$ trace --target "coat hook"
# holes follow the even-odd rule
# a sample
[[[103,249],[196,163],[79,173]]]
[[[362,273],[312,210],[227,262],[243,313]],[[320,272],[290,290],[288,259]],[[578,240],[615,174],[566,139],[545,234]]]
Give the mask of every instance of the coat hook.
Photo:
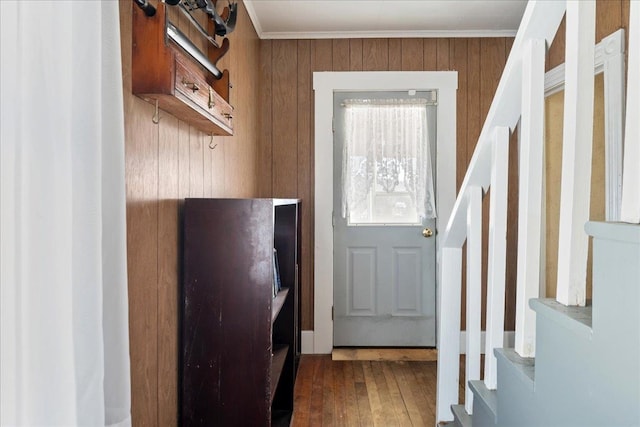
[[[155,103],[155,112],[152,118],[152,122],[155,124],[158,124],[160,119],[159,112],[158,104],[158,100],[156,98]]]
[[[216,143],[214,146],[214,137],[212,133],[210,136],[209,148],[212,150],[216,148],[218,144]]]

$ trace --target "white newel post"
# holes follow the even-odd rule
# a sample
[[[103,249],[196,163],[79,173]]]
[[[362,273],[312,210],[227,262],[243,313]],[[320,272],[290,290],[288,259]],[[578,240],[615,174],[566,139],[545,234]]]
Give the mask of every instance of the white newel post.
[[[532,298],[537,298],[539,294],[542,197],[543,154],[544,142],[544,83],[546,43],[544,39],[532,39],[526,46],[523,54],[521,140],[518,235],[517,287],[516,298],[515,350],[521,357],[533,357],[535,353],[535,313],[528,307],[528,301]]]
[[[466,284],[466,328],[465,407],[467,413],[471,414],[473,407],[473,393],[469,386],[469,380],[480,380],[481,344],[481,300],[482,278],[482,187],[474,186],[469,188],[467,214],[467,261]]]
[[[621,221],[633,223],[640,223],[640,80],[637,76],[640,76],[640,1],[631,1],[630,9],[629,40],[629,57],[627,87],[627,98],[623,177],[623,190],[621,214]]]
[[[458,403],[460,344],[461,280],[462,258],[462,248],[443,247],[442,251],[441,284],[441,309],[443,313],[438,329],[439,346],[438,351],[437,378],[437,398],[436,421],[453,421],[453,416],[449,406]]]
[[[593,71],[594,61],[595,18],[595,1],[568,1],[567,6],[564,117],[561,192],[559,228],[558,264],[556,300],[562,304],[584,306],[586,301],[586,277],[588,246],[588,237],[584,230],[584,225],[589,220],[592,156],[594,77]]]
[[[510,132],[508,127],[496,127],[492,147],[492,156],[489,234],[486,324],[484,382],[488,389],[496,389],[497,381],[497,362],[492,349],[503,347],[504,343],[505,278],[506,266],[506,238],[507,220],[509,141]]]

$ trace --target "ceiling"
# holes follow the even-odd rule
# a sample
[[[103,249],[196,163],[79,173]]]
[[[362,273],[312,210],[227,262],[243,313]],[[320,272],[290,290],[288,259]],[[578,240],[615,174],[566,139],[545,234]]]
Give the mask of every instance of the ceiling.
[[[521,20],[527,1],[523,0],[367,0],[243,0],[260,39],[344,38],[391,37],[479,37],[514,36]]]

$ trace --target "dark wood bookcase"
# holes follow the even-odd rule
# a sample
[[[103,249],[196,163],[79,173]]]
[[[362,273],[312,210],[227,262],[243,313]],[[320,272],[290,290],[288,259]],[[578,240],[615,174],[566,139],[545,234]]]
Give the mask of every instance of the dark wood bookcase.
[[[299,286],[300,274],[300,200],[282,199],[185,199],[183,215],[183,282],[181,297],[180,421],[182,426],[272,426],[289,425],[293,406],[293,392],[300,352]],[[273,293],[274,273],[274,247],[276,251],[282,288],[274,299]]]

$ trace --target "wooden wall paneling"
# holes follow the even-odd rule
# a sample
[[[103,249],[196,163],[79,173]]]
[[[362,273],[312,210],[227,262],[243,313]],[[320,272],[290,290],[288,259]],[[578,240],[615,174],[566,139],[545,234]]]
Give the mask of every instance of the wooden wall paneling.
[[[333,40],[332,53],[333,71],[349,71],[349,64],[350,52],[349,39],[337,39]]]
[[[423,40],[418,38],[401,39],[402,57],[402,71],[419,71],[423,69],[423,63],[424,51]]]
[[[179,222],[178,216],[179,190],[179,129],[178,120],[168,114],[159,127],[158,168],[158,288],[158,370],[157,374],[158,388],[158,425],[176,425],[178,410],[178,359],[178,316],[177,303],[179,292],[178,262],[179,256],[179,240],[178,236]]]
[[[363,71],[383,71],[388,70],[388,39],[363,39]]]
[[[189,197],[190,191],[190,157],[189,130],[190,126],[186,122],[178,121],[178,185],[180,197],[181,198]]]
[[[259,105],[258,124],[259,128],[258,135],[257,167],[258,173],[258,195],[261,197],[271,197],[273,193],[272,188],[272,122],[273,100],[272,83],[273,73],[272,40],[260,40],[260,55],[259,62],[260,66],[259,85]]]
[[[213,197],[213,164],[212,166],[213,159],[212,155],[214,151],[209,147],[212,142],[213,146],[217,143],[219,139],[225,139],[223,138],[213,138],[213,142],[210,135],[203,134],[203,197],[209,198]]]
[[[492,101],[506,61],[505,56],[505,38],[483,38],[481,41],[481,91],[480,98],[481,118],[484,123]]]
[[[469,126],[468,113],[469,109],[468,100],[472,98],[474,94],[469,94],[469,74],[471,71],[468,62],[468,40],[463,38],[458,38],[451,41],[451,56],[450,63],[451,69],[458,72],[457,109],[457,121],[460,125],[466,122],[467,126],[462,126],[458,125],[456,131],[457,146],[456,169],[456,188],[459,189],[467,169],[470,158],[469,152],[472,153],[475,145],[475,141],[469,140],[467,135]]]
[[[158,188],[158,127],[150,121],[155,109],[149,104],[132,96],[129,91],[125,96],[125,167],[127,179],[127,222],[128,278],[130,315],[129,329],[131,346],[130,347],[132,406],[132,424],[143,426],[158,426],[158,296],[157,292],[158,274],[158,204],[157,200]],[[139,138],[141,134],[148,137]]]
[[[604,38],[617,30],[621,27],[622,11],[622,0],[608,0],[606,1],[597,1],[596,4],[596,28],[595,43],[599,43]]]
[[[273,140],[273,196],[278,197],[285,197],[292,198],[297,196],[298,187],[297,182],[297,122],[298,118],[297,103],[297,42],[293,40],[274,40],[273,45],[273,91],[272,97],[273,101],[274,114],[272,118]]]
[[[298,66],[297,71],[297,86],[298,132],[297,137],[298,143],[297,147],[298,153],[298,198],[302,199],[301,210],[302,244],[300,265],[301,271],[300,298],[302,307],[300,315],[301,315],[302,328],[306,330],[311,329],[313,321],[313,272],[311,265],[313,251],[310,237],[313,233],[314,228],[311,220],[312,216],[311,205],[312,186],[311,167],[313,155],[310,149],[311,145],[311,136],[313,119],[311,115],[312,85],[311,62],[311,44],[309,40],[298,40],[297,45]]]
[[[349,43],[350,49],[350,71],[361,71],[363,68],[363,39],[350,39]]]
[[[311,54],[311,68],[313,72],[318,71],[333,71],[333,45],[332,40],[324,40],[321,39],[317,40],[313,40],[311,47],[312,51]]]
[[[189,170],[190,188],[190,197],[204,197],[204,165],[203,138],[204,134],[192,126],[190,126],[189,135],[189,140],[190,166]]]
[[[398,71],[402,70],[402,39],[394,38],[388,40],[388,71]]]
[[[437,39],[437,47],[436,70],[439,71],[446,71],[450,70],[450,49],[449,45],[451,40],[445,38]]]
[[[227,184],[230,180],[227,176],[228,169],[225,164],[233,165],[237,163],[232,163],[235,159],[227,161],[226,156],[227,150],[236,143],[235,137],[221,137],[219,138],[214,138],[214,147],[211,151],[208,146],[208,141],[204,149],[209,151],[211,158],[211,172],[212,189],[212,197],[231,197],[233,194],[234,187],[231,183]],[[241,168],[231,166],[229,169],[233,169],[240,173],[247,173]]]
[[[546,70],[550,70],[563,63],[564,63],[565,53],[566,22],[566,15],[561,22],[556,35],[550,47],[549,48],[547,65]]]
[[[423,70],[428,71],[433,71],[437,70],[437,52],[438,40],[433,38],[423,39]]]
[[[468,40],[468,49],[467,88],[468,92],[467,103],[467,125],[466,129],[467,133],[466,137],[467,141],[467,159],[470,159],[479,138],[483,124],[483,117],[481,116],[480,101],[480,39],[475,38]],[[461,185],[461,180],[457,183]]]

